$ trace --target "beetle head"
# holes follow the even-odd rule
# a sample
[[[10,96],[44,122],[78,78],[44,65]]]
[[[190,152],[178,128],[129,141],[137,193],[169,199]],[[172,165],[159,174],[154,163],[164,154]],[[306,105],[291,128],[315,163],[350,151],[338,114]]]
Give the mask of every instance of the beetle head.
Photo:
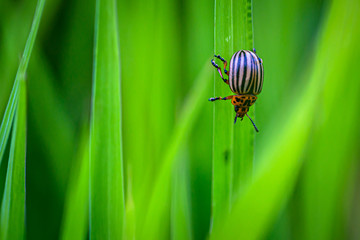
[[[248,112],[249,108],[244,107],[236,105],[235,104],[234,109],[236,113],[236,117],[238,117],[242,119],[245,115]]]

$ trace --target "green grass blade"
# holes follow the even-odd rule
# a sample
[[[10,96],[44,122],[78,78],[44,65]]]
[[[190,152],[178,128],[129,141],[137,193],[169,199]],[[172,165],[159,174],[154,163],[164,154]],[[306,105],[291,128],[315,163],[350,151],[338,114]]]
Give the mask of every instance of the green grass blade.
[[[223,214],[225,214],[230,210],[232,200],[237,194],[241,186],[245,184],[252,170],[253,155],[254,147],[254,130],[252,124],[246,121],[239,121],[234,125],[234,119],[235,115],[234,108],[229,102],[214,102],[214,119],[213,126],[214,132],[213,139],[213,179],[212,210],[212,227],[220,224],[223,220]],[[252,25],[251,0],[239,1],[226,0],[224,1],[215,1],[215,54],[219,54],[229,62],[233,53],[242,49],[252,49]],[[223,82],[216,71],[215,76],[215,86],[214,97],[233,95],[228,85]],[[249,114],[253,116],[254,107],[252,107]],[[224,66],[219,62],[220,66]]]
[[[1,208],[0,231],[1,239],[23,239],[25,227],[25,169],[26,147],[26,115],[27,100],[25,75],[39,26],[45,2],[45,0],[39,0],[35,12],[33,23],[26,43],[25,48],[16,76],[12,92],[4,116],[0,131],[1,142],[0,143],[0,163],[3,156],[5,146],[9,135],[10,129],[14,116],[14,111],[16,106],[16,112],[8,166],[4,194]]]
[[[119,42],[117,27],[116,0],[96,0],[94,65],[93,82],[92,108],[90,132],[90,239],[121,239],[123,226],[124,214],[124,196],[123,181],[121,117],[120,72],[120,65]]]
[[[189,157],[187,152],[185,149],[181,149],[176,160],[175,166],[173,172],[172,187],[171,192],[171,236],[173,240],[192,239],[193,233],[191,226],[191,215],[190,194],[189,162]]]
[[[24,239],[25,221],[25,169],[26,147],[26,97],[26,84],[24,75],[21,75],[23,79],[19,79],[20,83],[19,95],[19,101],[16,112],[12,138],[11,145],[10,154],[7,173],[4,194],[1,208],[0,235],[1,239]]]
[[[2,160],[6,145],[9,135],[14,116],[14,113],[18,99],[18,92],[20,81],[25,75],[30,58],[39,26],[42,12],[45,4],[45,0],[39,0],[38,3],[33,21],[31,28],[20,63],[17,72],[12,91],[6,108],[2,122],[0,128],[0,165]]]
[[[70,174],[70,177],[68,185],[68,190],[65,202],[64,215],[62,223],[61,238],[62,240],[71,239],[86,239],[88,231],[88,211],[89,181],[89,144],[88,135],[82,137],[80,141],[80,145],[78,155],[76,159],[77,162],[74,164]]]
[[[54,168],[54,171],[48,174],[56,179],[60,179],[62,185],[51,188],[52,190],[60,192],[64,195],[67,176],[63,170],[69,168],[68,160],[72,159],[73,139],[65,138],[69,133],[73,135],[75,131],[67,126],[69,122],[69,117],[64,118],[64,107],[60,105],[64,102],[63,98],[53,93],[59,93],[59,88],[55,89],[48,88],[53,86],[56,82],[58,75],[51,75],[52,65],[46,58],[48,51],[45,50],[46,54],[42,54],[44,43],[41,38],[46,30],[46,25],[52,25],[53,21],[53,16],[49,16],[49,12],[53,12],[54,8],[58,1],[56,1],[47,2],[42,17],[47,22],[42,21],[37,38],[40,39],[40,44],[34,46],[31,55],[31,62],[26,72],[27,80],[28,103],[29,105],[28,117],[30,124],[35,123],[36,127],[30,127],[30,138],[32,138],[35,128],[36,134],[40,134],[40,141],[31,141],[29,146],[32,152],[34,145],[45,150],[44,152],[48,153],[49,159],[56,161],[57,165],[51,164]],[[5,111],[4,99],[9,97],[11,89],[7,85],[13,85],[14,81],[8,81],[9,78],[13,78],[14,73],[18,67],[20,54],[24,49],[24,44],[28,36],[37,1],[27,1],[23,4],[18,4],[10,3],[6,10],[6,15],[1,15],[4,26],[1,36],[0,62],[7,63],[0,65],[0,112]],[[55,142],[53,136],[57,136]],[[64,145],[69,147],[64,149]],[[35,162],[41,164],[39,160]],[[30,164],[31,168],[35,164]],[[47,166],[45,163],[41,166]],[[45,176],[42,174],[36,176]]]
[[[158,174],[165,149],[168,143],[168,139],[172,132],[177,113],[177,103],[181,91],[180,86],[184,85],[183,71],[180,71],[184,59],[180,48],[183,34],[178,30],[180,17],[178,13],[178,2],[165,0],[140,0],[128,2],[119,0],[119,25],[121,33],[121,56],[127,60],[122,62],[122,77],[131,81],[122,81],[122,98],[128,100],[123,102],[123,123],[125,127],[123,133],[124,151],[127,169],[131,169],[131,178],[126,178],[131,181],[135,212],[136,236],[142,235],[144,220],[143,214],[148,206],[148,197]],[[169,222],[163,227],[169,230]],[[143,104],[138,102],[144,99]]]
[[[318,127],[314,132],[304,170],[302,207],[303,224],[302,239],[350,239],[343,223],[344,213],[344,206],[348,204],[346,198],[347,193],[346,184],[349,172],[355,161],[354,152],[358,151],[358,131],[353,129],[358,129],[359,104],[360,98],[360,75],[357,70],[358,63],[352,60],[353,56],[360,56],[360,49],[359,45],[360,37],[360,29],[353,26],[359,26],[360,20],[358,16],[360,9],[360,4],[349,0],[344,1],[333,1],[331,8],[325,45],[329,49],[337,50],[328,54],[327,61],[326,85],[320,95],[318,103],[321,107],[317,112],[317,117],[315,123]],[[339,100],[339,96],[344,104],[341,108],[341,113],[334,114],[334,107]],[[346,88],[340,79],[345,79],[350,87]],[[347,47],[343,48],[345,42]]]
[[[37,3],[36,1],[32,1],[22,2],[24,3],[22,7],[12,2],[2,1],[6,4],[3,6],[5,10],[3,14],[0,14],[2,22],[0,23],[2,26],[1,40],[0,59],[1,64],[0,65],[0,115],[2,116],[6,107],[7,102],[13,86],[14,82],[8,79],[14,79],[14,72],[16,72],[19,66],[19,62],[21,54],[24,50],[24,44],[29,36],[29,30],[31,26],[34,15],[34,10]]]
[[[254,150],[254,140],[256,132],[255,132],[253,127],[249,120],[244,118],[244,121],[241,122],[234,125],[233,144],[233,148],[231,160],[231,202],[235,199],[238,194],[240,189],[250,180],[253,168]],[[254,48],[253,43],[252,0],[243,0],[241,1],[233,1],[233,48],[234,52],[242,49],[251,50]],[[256,123],[255,114],[255,110],[256,104],[250,108],[248,114]],[[258,100],[261,101],[261,93]],[[232,112],[233,116],[236,112]],[[218,124],[215,121],[214,124]]]
[[[189,137],[192,141],[187,141],[185,149],[188,151],[189,163],[189,168],[191,208],[191,228],[194,239],[206,239],[209,232],[211,209],[211,194],[212,154],[211,147],[212,149],[213,104],[209,101],[202,109],[200,113],[201,117],[197,120]],[[182,56],[186,63],[186,71],[181,71],[181,84],[182,92],[184,95],[193,84],[193,79],[195,79],[205,60],[212,56],[214,45],[214,31],[213,26],[214,6],[214,1],[202,0],[192,1],[194,0],[185,0],[183,4],[184,6],[181,23],[181,27],[180,31],[183,31],[183,38],[181,41],[185,46],[182,51]],[[212,97],[213,93],[213,88],[208,88],[207,98]],[[191,64],[187,64],[189,59],[191,59]]]
[[[124,232],[124,239],[135,239],[136,235],[136,224],[135,219],[136,221],[135,212],[135,208],[132,190],[132,183],[131,181],[132,173],[128,168],[127,173],[127,177],[126,196],[126,204],[125,209],[126,213],[125,220],[126,222]]]
[[[168,229],[164,227],[164,223],[168,222],[167,216],[170,206],[170,188],[171,176],[173,169],[174,160],[182,143],[192,127],[199,113],[202,106],[207,103],[207,90],[210,86],[211,81],[209,81],[212,73],[212,70],[207,63],[200,73],[187,99],[177,124],[171,137],[160,169],[159,174],[155,182],[153,190],[149,202],[149,208],[146,216],[144,229],[140,238],[141,239],[158,239],[167,238]]]
[[[290,189],[293,185],[300,167],[299,157],[306,142],[307,137],[309,133],[311,119],[294,115],[290,119],[282,133],[281,137],[275,146],[273,151],[268,151],[267,157],[270,164],[264,164],[259,171],[254,177],[253,183],[247,187],[244,187],[244,191],[239,200],[235,201],[230,217],[214,230],[214,239],[231,239],[235,238],[244,239],[259,239],[265,231],[269,223],[270,219],[274,218],[282,203],[283,197],[289,194]],[[311,111],[308,101],[302,103],[306,103],[306,107],[299,105],[294,109],[305,109]],[[298,129],[293,129],[292,124],[297,125]]]
[[[222,220],[223,214],[229,210],[231,185],[230,184],[230,171],[231,171],[229,162],[231,161],[233,146],[233,125],[234,111],[232,106],[225,102],[214,102],[213,137],[213,172],[212,195],[212,226],[218,225]],[[225,59],[229,60],[234,51],[233,44],[233,41],[228,39],[233,39],[232,16],[232,7],[231,0],[221,1],[216,0],[215,3],[215,30],[214,34],[215,48],[215,54],[220,54]],[[220,96],[224,97],[232,94],[229,88],[221,79],[215,71],[215,83],[214,96]]]
[[[0,163],[1,165],[2,160],[5,150],[7,142],[9,137],[10,131],[14,117],[15,113],[15,109],[17,105],[18,100],[19,82],[15,80],[11,94],[6,108],[2,122],[0,128]]]
[[[329,73],[328,68],[331,66],[338,71],[339,76],[344,76],[347,71],[346,64],[340,65],[336,63],[337,59],[344,59],[343,51],[328,52],[328,49],[338,49],[343,42],[338,40],[340,28],[335,30],[330,24],[326,24],[324,30],[317,47],[318,51],[315,57],[314,66],[310,74],[305,74],[304,78],[309,79],[308,83],[305,90],[297,100],[285,122],[273,127],[274,129],[278,129],[283,125],[280,132],[273,132],[271,137],[278,140],[269,144],[260,157],[260,165],[254,177],[254,181],[243,189],[244,191],[234,205],[233,210],[230,215],[214,233],[216,239],[231,239],[235,238],[244,239],[258,239],[264,237],[272,221],[273,221],[294,187],[302,162],[302,155],[310,135],[313,121],[318,115],[315,103],[319,103],[319,97],[325,87],[331,86],[332,82],[337,82],[339,78]],[[338,91],[334,91],[333,98],[328,102],[335,103]],[[336,21],[337,16],[330,21]],[[334,89],[339,89],[334,84]],[[313,217],[312,212],[308,215]]]
[[[127,237],[138,234],[141,231],[144,220],[142,213],[146,211],[147,203],[146,198],[149,194],[150,188],[153,182],[153,176],[155,167],[153,150],[156,144],[151,137],[154,135],[149,132],[152,125],[146,116],[140,116],[142,112],[139,107],[139,102],[135,100],[134,95],[139,96],[149,96],[149,90],[152,86],[154,75],[151,70],[154,66],[148,63],[149,59],[142,56],[152,56],[155,50],[152,44],[150,48],[147,43],[152,43],[152,35],[154,26],[153,21],[153,15],[147,0],[129,2],[121,1],[118,2],[119,24],[120,33],[122,68],[122,79],[129,79],[129,81],[122,81],[122,98],[127,100],[122,102],[123,116],[122,121],[124,126],[123,131],[123,143],[126,174],[127,190],[127,200],[131,194],[131,204],[127,201],[126,231]],[[143,109],[146,110],[146,115],[156,114],[149,110],[147,102]],[[141,71],[137,70],[141,65]],[[132,59],[130,62],[125,59]],[[156,61],[153,56],[152,61]],[[160,66],[160,62],[155,62]]]

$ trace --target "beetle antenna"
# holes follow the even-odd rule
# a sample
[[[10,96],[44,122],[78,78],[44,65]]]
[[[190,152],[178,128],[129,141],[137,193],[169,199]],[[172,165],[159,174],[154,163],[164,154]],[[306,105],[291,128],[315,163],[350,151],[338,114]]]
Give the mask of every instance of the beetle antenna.
[[[237,113],[234,120],[234,125],[236,123],[237,119]]]
[[[255,124],[248,114],[245,115],[249,118],[253,125],[256,131],[256,132],[260,132],[259,131],[256,126]]]

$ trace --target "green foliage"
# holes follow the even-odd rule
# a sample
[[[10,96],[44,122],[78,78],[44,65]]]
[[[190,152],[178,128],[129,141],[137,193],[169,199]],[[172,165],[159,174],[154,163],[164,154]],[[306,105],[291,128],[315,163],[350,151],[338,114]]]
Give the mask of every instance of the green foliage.
[[[6,144],[9,136],[12,123],[14,118],[15,110],[18,100],[19,96],[19,92],[20,80],[25,78],[25,76],[31,54],[34,44],[36,36],[39,26],[42,12],[45,4],[45,0],[39,1],[39,4],[38,4],[31,30],[27,41],[25,47],[18,69],[15,80],[8,103],[2,121],[0,128],[0,164],[4,153]]]
[[[159,175],[156,180],[152,192],[152,194],[149,200],[149,209],[146,216],[144,232],[140,239],[144,239],[148,237],[155,239],[165,236],[166,229],[163,228],[162,222],[170,208],[170,190],[169,192],[171,176],[173,169],[174,161],[183,141],[188,134],[192,127],[201,107],[202,107],[204,103],[203,99],[205,98],[207,91],[206,91],[210,84],[209,78],[211,73],[206,65],[203,69],[195,82],[192,90],[179,117],[179,122],[175,127],[174,132],[170,139],[167,149],[164,155],[163,164],[160,168]],[[181,225],[178,227],[186,227]],[[189,213],[184,212],[185,215]],[[181,194],[178,191],[177,194]]]
[[[2,119],[0,130],[0,180],[1,212],[0,227],[1,239],[71,239],[179,239],[360,239],[357,225],[359,218],[357,183],[360,179],[358,142],[359,128],[357,124],[360,86],[357,60],[360,55],[359,2],[355,0],[313,1],[309,0],[279,1],[244,0],[198,1],[143,0],[51,1],[45,7],[37,44],[33,47],[44,1],[40,0],[31,29],[31,24],[36,2],[30,0],[16,1],[5,0],[0,2],[0,112]],[[235,113],[230,102],[208,102],[207,98],[232,95],[228,85],[224,84],[209,61],[215,52],[228,60],[236,50],[254,48],[264,61],[265,75],[264,88],[250,112],[260,131],[256,133],[248,118],[233,124]],[[23,58],[18,59],[28,36]],[[11,144],[7,143],[11,133]]]
[[[89,139],[88,134],[84,134],[84,135],[81,141],[77,155],[76,164],[75,162],[71,171],[65,203],[63,220],[62,221],[61,235],[61,239],[85,239],[87,235],[88,223],[88,215],[89,206],[88,201],[89,197]]]
[[[315,145],[310,145],[306,163],[304,169],[304,180],[302,186],[304,193],[304,200],[301,206],[304,210],[302,214],[303,218],[304,238],[309,239],[329,239],[335,236],[339,238],[348,238],[344,233],[343,212],[341,211],[343,202],[348,190],[346,189],[349,181],[349,173],[356,164],[354,154],[358,148],[358,109],[360,85],[359,79],[360,75],[355,69],[357,65],[354,61],[338,61],[338,59],[351,59],[355,56],[359,56],[360,50],[358,45],[360,38],[360,29],[356,27],[360,22],[358,16],[360,5],[348,0],[343,2],[337,1],[332,3],[328,19],[319,49],[319,59],[320,63],[315,65],[316,73],[321,69],[321,74],[326,80],[317,100],[321,107],[317,112],[314,124],[320,126],[313,131],[311,138]],[[345,104],[341,107],[341,113],[334,113],[334,107],[339,101],[339,95]],[[346,79],[350,87],[344,89],[341,79]],[[340,49],[342,50],[329,53],[328,49]],[[338,226],[340,219],[342,223]]]
[[[11,144],[10,154],[4,193],[1,209],[1,222],[0,233],[1,239],[24,239],[25,223],[25,175],[26,143],[26,86],[25,77],[20,78],[19,97],[19,101],[17,107],[13,129],[13,134]]]
[[[98,0],[96,4],[95,28],[94,63],[93,82],[92,105],[90,136],[90,161],[89,165],[90,173],[90,237],[96,239],[108,238],[111,239],[121,239],[125,212],[124,207],[123,169],[122,156],[121,104],[119,40],[116,19],[116,4],[115,0]]]
[[[213,173],[212,214],[213,227],[215,227],[223,221],[224,214],[227,214],[231,208],[232,202],[236,197],[242,186],[251,178],[254,150],[254,131],[253,126],[246,121],[235,124],[229,119],[234,119],[235,113],[233,107],[230,103],[220,102],[214,102],[214,119],[213,126],[214,132],[213,139]],[[252,21],[251,0],[243,1],[229,1],[215,1],[215,28],[214,32],[215,44],[215,54],[219,54],[229,62],[233,53],[239,50],[244,49],[252,50],[253,46]],[[228,85],[223,83],[218,74],[215,74],[215,88],[214,95],[223,97],[233,95]],[[251,108],[250,114],[253,118],[253,108]]]
[[[12,127],[12,139],[10,149],[10,153],[7,171],[3,198],[1,208],[0,231],[1,239],[24,239],[25,225],[25,191],[26,147],[27,115],[27,99],[26,80],[25,82],[27,68],[34,44],[45,2],[45,0],[39,0],[36,10],[32,26],[27,40],[22,58],[19,65],[13,88],[3,119],[0,130],[1,141],[0,146],[0,164],[3,157],[7,141]]]

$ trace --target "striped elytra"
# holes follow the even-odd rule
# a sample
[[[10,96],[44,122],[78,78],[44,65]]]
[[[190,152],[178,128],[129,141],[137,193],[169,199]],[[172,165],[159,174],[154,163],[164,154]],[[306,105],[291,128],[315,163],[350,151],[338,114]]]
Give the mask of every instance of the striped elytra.
[[[231,87],[229,88],[237,95],[232,95],[225,97],[217,97],[209,98],[209,101],[226,100],[230,100],[234,107],[236,113],[234,123],[236,123],[237,118],[241,118],[241,121],[245,115],[249,118],[257,132],[259,131],[253,121],[247,113],[250,107],[254,104],[257,99],[257,96],[262,90],[264,76],[263,63],[261,59],[256,54],[255,48],[253,51],[243,50],[237,51],[232,57],[230,63],[229,71],[225,70],[229,63],[225,59],[220,56],[215,54],[214,57],[222,61],[224,65],[223,69],[225,74],[229,76],[227,80],[222,73],[222,69],[215,62],[213,58],[211,61],[212,65],[216,68],[222,80]]]
[[[246,50],[240,50],[233,55],[230,62],[229,75],[229,85],[232,91],[240,95],[249,94],[257,95],[261,92],[263,84],[264,73],[262,61],[254,52]]]

